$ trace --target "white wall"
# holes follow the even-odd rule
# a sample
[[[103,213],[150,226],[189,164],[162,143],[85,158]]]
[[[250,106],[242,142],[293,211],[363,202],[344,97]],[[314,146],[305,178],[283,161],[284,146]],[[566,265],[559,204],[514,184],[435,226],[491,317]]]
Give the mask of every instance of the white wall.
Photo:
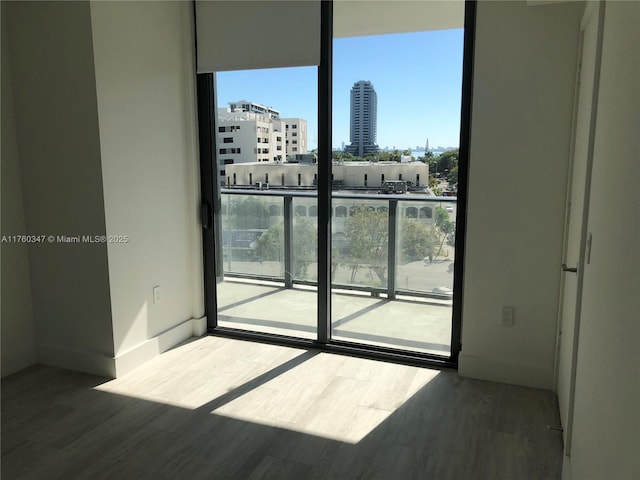
[[[198,178],[192,16],[192,6],[187,2],[91,2],[91,10],[105,203],[107,235],[128,235],[127,244],[108,243],[109,274],[113,319],[113,337],[118,375],[167,347],[160,338],[164,332],[174,331],[173,341],[191,335],[190,319],[203,317],[201,249],[198,211],[200,186]],[[161,286],[160,303],[153,303],[153,286]]]
[[[1,310],[1,376],[5,376],[35,363],[35,333],[31,295],[31,280],[29,270],[28,247],[26,243],[2,243],[1,252],[1,277],[2,287]],[[7,18],[5,11],[7,3],[3,1],[2,6],[1,99],[1,158],[1,234],[3,236],[26,235],[22,188],[15,119]]]
[[[470,159],[470,171],[463,310],[462,348],[459,371],[461,375],[549,389],[553,388],[555,342],[565,199],[570,140],[579,23],[584,5],[576,2],[530,7],[523,2],[478,2],[477,11]],[[500,316],[502,306],[515,306],[515,326],[501,327]]]
[[[87,2],[9,2],[4,11],[7,15],[18,149],[23,186],[24,209],[27,233],[35,235],[100,235],[105,233],[102,181],[89,6]],[[107,375],[113,374],[113,347],[106,245],[46,243],[29,245],[32,304],[36,330],[37,360],[42,363]],[[7,293],[3,281],[3,297]]]
[[[3,227],[40,235],[126,235],[129,243],[47,243],[28,246],[29,264],[23,248],[3,249],[3,298],[12,297],[2,305],[3,360],[10,354],[20,361],[3,363],[3,374],[33,362],[33,327],[29,327],[31,301],[36,334],[35,362],[110,376],[119,375],[203,329],[202,266],[198,211],[199,193],[192,14],[189,3],[149,2],[8,2],[2,6],[10,42],[3,41],[3,146],[3,205]],[[152,287],[161,286],[161,301],[155,305],[152,300]],[[14,85],[15,108],[11,108],[10,85]],[[20,175],[23,189],[24,210],[21,205]],[[15,133],[11,129],[15,110]]]
[[[574,479],[621,479],[640,478],[640,347],[639,296],[640,198],[639,149],[640,75],[640,2],[607,2],[605,10],[605,24],[595,142],[588,229],[593,235],[591,262],[585,266],[582,309],[578,356],[571,464]]]

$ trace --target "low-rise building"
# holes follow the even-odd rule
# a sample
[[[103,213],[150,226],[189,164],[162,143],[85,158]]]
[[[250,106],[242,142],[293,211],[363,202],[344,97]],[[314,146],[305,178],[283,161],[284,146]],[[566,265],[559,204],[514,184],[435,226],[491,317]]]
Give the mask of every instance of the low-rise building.
[[[317,158],[308,154],[291,158],[296,161],[267,163],[257,162],[226,165],[226,186],[231,188],[248,187],[254,188],[257,183],[267,184],[271,187],[282,188],[314,188],[317,184]],[[332,182],[335,187],[349,189],[380,189],[386,181],[404,181],[410,188],[426,188],[428,184],[428,165],[419,161],[406,163],[392,162],[348,162],[334,161],[332,169]]]

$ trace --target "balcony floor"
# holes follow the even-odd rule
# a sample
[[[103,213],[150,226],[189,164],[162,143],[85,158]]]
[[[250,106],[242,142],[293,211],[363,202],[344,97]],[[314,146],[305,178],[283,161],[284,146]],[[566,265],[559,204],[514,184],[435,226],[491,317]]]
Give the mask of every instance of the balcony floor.
[[[332,339],[448,356],[450,352],[452,302],[414,297],[399,297],[395,300],[389,300],[383,295],[374,298],[370,293],[341,290],[332,293]],[[312,339],[316,338],[316,314],[317,304],[315,287],[297,286],[289,290],[275,283],[228,278],[218,284],[218,318],[219,326]]]

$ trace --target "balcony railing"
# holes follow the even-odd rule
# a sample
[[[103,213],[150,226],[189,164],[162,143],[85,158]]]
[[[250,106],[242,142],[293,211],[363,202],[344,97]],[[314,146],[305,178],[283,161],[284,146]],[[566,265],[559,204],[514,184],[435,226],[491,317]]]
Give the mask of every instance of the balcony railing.
[[[411,194],[344,193],[335,191],[332,196],[332,288],[337,289],[359,290],[393,299],[399,294],[448,300],[452,299],[456,197],[439,197]],[[221,193],[221,226],[222,270],[225,276],[250,278],[282,282],[288,289],[295,284],[317,285],[317,208],[315,191],[223,189]]]

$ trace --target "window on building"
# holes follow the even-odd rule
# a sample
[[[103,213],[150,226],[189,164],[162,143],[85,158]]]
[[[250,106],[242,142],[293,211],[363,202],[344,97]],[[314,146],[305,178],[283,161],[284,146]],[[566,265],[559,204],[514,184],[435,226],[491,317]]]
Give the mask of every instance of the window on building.
[[[302,205],[297,205],[295,208],[295,215],[298,216],[306,216],[307,214],[307,210],[306,206]]]
[[[249,184],[252,185],[253,183],[253,178],[252,173],[249,173]]]
[[[233,137],[224,137],[223,139],[223,143],[233,143]]]
[[[399,173],[398,180],[402,181],[403,180],[403,176],[404,175],[400,174]]]
[[[368,178],[367,174],[364,174],[364,185],[365,187],[368,186]]]
[[[415,207],[407,207],[405,213],[407,218],[418,218],[418,209]]]
[[[265,173],[265,183],[269,183],[269,177],[268,173]]]
[[[233,173],[233,185],[236,185],[237,183],[237,178],[236,173]]]
[[[278,205],[270,205],[269,210],[269,215],[272,216],[280,216],[282,211],[280,206]]]
[[[295,147],[293,147],[292,151],[295,152],[297,152],[299,150]]]
[[[296,137],[297,136],[297,132],[293,132],[292,135],[292,137]]]
[[[339,206],[337,207],[336,208],[336,217],[346,217],[347,215],[347,208],[344,206]]]
[[[281,175],[281,186],[285,187],[285,175],[283,172]]]
[[[224,159],[223,161],[224,165],[234,164],[234,160],[232,159]]]
[[[419,186],[420,184],[420,175],[418,174],[416,174],[416,186]]]
[[[219,149],[219,153],[221,154],[225,154],[227,153],[227,149]]]
[[[381,184],[383,184],[385,180],[385,175],[383,174],[381,174]]]
[[[292,127],[292,129],[297,129],[297,124],[293,124]]]
[[[226,131],[226,127],[218,127],[218,132],[222,133]]]
[[[220,176],[224,177],[225,175],[226,177],[226,171],[224,170],[220,170]]]
[[[298,178],[298,186],[301,186],[301,175],[299,172],[297,176]]]
[[[421,209],[420,207],[419,217],[422,218],[431,219],[432,217],[432,208],[428,207],[422,207]]]

